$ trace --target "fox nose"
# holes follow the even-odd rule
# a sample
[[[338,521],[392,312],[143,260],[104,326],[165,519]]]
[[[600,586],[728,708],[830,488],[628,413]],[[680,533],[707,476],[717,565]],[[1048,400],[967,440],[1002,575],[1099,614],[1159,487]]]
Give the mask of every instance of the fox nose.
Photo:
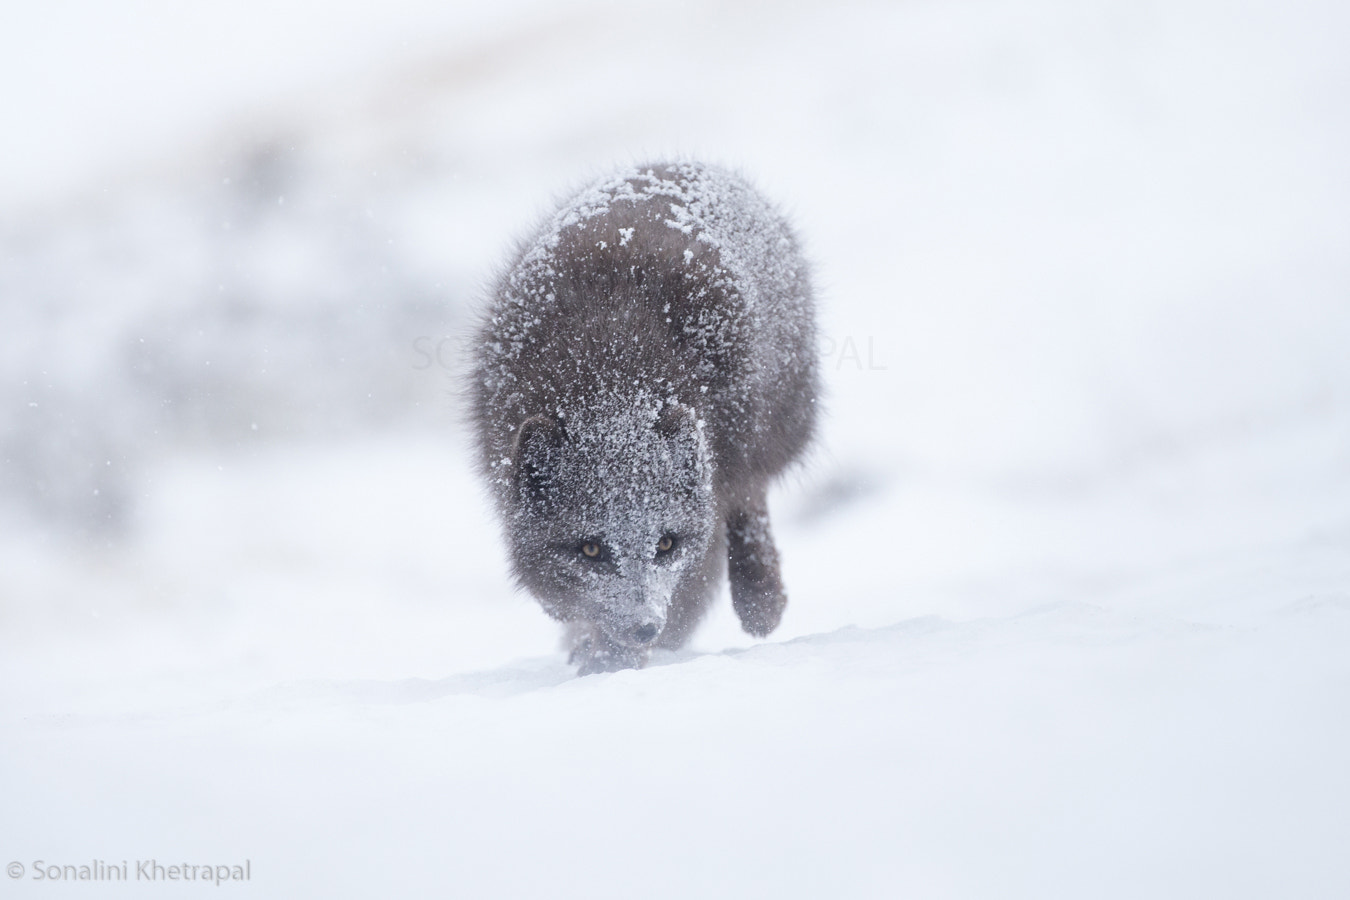
[[[640,642],[645,644],[650,642],[656,637],[658,630],[657,626],[651,622],[637,628],[634,632],[634,637]]]

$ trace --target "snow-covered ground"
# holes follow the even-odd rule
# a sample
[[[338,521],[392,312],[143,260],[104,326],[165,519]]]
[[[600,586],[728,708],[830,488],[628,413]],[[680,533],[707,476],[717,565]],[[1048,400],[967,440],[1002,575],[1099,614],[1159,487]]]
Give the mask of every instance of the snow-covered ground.
[[[0,185],[0,857],[4,896],[197,896],[210,885],[136,882],[137,861],[250,867],[218,891],[261,897],[896,897],[1340,897],[1350,894],[1350,206],[1350,9],[1336,3],[914,2],[679,5],[515,2],[488,12],[406,0],[369,9],[247,1],[192,17],[137,7],[113,25],[97,3],[36,6],[0,37],[6,171]],[[782,628],[765,642],[740,634],[726,598],[689,648],[641,670],[575,679],[543,612],[510,588],[494,522],[470,470],[454,390],[477,287],[552,198],[612,164],[675,151],[736,165],[791,213],[817,266],[829,411],[815,455],[773,498],[791,603]],[[128,863],[130,883],[36,881],[33,865],[93,865]]]

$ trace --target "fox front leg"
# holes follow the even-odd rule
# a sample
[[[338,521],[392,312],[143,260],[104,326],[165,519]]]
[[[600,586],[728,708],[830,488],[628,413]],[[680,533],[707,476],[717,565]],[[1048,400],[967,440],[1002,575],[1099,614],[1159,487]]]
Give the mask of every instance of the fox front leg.
[[[623,647],[608,640],[599,628],[589,624],[576,622],[569,625],[567,638],[570,645],[569,664],[578,665],[578,676],[644,667],[648,658],[647,649],[635,649]]]
[[[762,493],[758,497],[749,498],[745,506],[732,512],[727,523],[728,574],[734,608],[745,631],[757,637],[764,637],[774,630],[780,622],[787,600],[781,579],[779,557],[770,530],[766,499]]]

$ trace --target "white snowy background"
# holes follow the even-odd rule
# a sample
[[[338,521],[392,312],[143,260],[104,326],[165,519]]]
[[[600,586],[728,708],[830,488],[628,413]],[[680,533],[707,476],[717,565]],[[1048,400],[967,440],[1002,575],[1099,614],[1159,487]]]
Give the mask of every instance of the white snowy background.
[[[1342,897],[1350,895],[1350,17],[1346,3],[1195,0],[603,3],[248,0],[187,4],[56,1],[6,10],[0,44],[0,863],[22,863],[22,877],[0,876],[0,896],[333,897]],[[473,305],[507,248],[562,194],[612,165],[675,153],[737,166],[790,213],[816,266],[829,408],[815,455],[773,498],[791,603],[781,629],[764,642],[740,634],[725,597],[691,646],[642,670],[575,679],[544,613],[510,587],[495,525],[470,470],[455,390]],[[251,881],[226,885],[35,882],[32,865],[158,862],[251,865]]]

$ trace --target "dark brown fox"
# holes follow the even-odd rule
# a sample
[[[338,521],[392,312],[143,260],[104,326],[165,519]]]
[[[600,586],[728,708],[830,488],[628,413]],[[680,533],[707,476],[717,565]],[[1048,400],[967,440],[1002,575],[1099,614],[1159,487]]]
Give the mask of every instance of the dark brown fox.
[[[734,607],[747,633],[764,637],[779,624],[786,602],[766,506],[766,488],[803,453],[814,432],[817,393],[816,336],[809,274],[789,226],[758,193],[730,172],[693,162],[637,167],[602,180],[570,199],[521,248],[496,284],[477,339],[471,401],[481,466],[498,504],[515,576],[553,617],[569,624],[573,659],[584,673],[644,666],[650,647],[679,647],[701,618],[726,562]]]

